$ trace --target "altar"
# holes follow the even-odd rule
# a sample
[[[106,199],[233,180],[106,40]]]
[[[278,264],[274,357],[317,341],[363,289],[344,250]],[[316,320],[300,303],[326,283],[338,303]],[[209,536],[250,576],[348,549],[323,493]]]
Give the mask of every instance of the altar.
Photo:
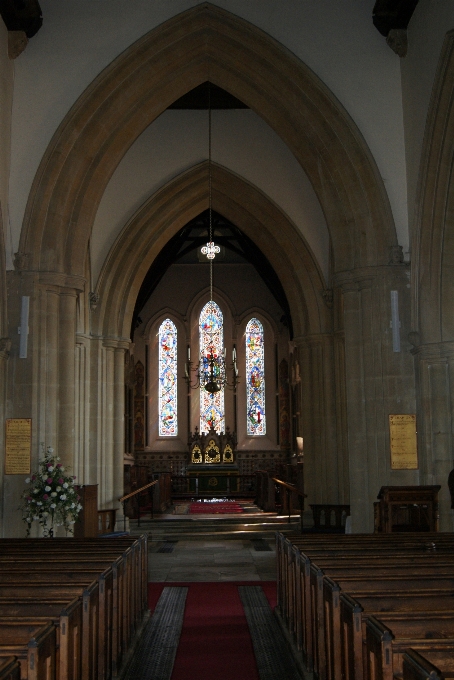
[[[231,432],[227,426],[225,433],[218,433],[212,429],[206,433],[201,433],[196,426],[194,434],[190,433],[189,442],[189,448],[190,462],[187,468],[187,472],[189,479],[189,492],[196,494],[216,495],[226,495],[239,491],[239,470],[236,460],[236,434]]]

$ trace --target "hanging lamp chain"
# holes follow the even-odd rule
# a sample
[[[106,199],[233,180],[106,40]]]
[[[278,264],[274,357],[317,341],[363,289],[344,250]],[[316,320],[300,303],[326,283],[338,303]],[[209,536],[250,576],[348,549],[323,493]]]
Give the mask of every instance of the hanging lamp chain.
[[[212,146],[212,123],[211,100],[211,86],[208,87],[208,96],[209,128],[208,132],[209,158],[209,243],[211,244],[213,241],[212,218],[212,168],[211,164]],[[210,259],[209,263],[210,267],[210,301],[213,301],[213,259]]]

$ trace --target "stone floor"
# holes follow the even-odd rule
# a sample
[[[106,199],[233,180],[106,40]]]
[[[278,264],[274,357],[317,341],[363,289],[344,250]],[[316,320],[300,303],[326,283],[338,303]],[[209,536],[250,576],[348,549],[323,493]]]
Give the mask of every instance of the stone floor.
[[[149,582],[239,581],[269,581],[276,580],[276,557],[274,541],[266,541],[272,551],[256,551],[253,544],[250,540],[213,540],[188,541],[182,540],[175,543],[172,552],[168,553],[157,552],[162,544],[155,542],[149,543],[150,551],[149,555],[148,570]]]

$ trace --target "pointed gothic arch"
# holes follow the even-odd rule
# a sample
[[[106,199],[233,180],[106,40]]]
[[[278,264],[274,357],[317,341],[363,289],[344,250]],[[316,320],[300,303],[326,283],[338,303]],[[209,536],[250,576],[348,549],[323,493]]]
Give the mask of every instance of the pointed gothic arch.
[[[55,133],[38,169],[27,204],[19,250],[28,269],[84,277],[86,248],[98,206],[108,181],[123,156],[134,141],[171,103],[197,85],[208,80],[226,89],[260,115],[286,143],[310,178],[324,211],[333,245],[335,271],[387,263],[389,246],[397,242],[389,201],[374,160],[360,132],[343,107],[313,72],[278,42],[251,24],[209,3],[203,3],[164,23],[144,36],[111,63],[80,96]]]
[[[454,181],[453,174],[454,142],[454,31],[449,31],[446,36],[440,57],[428,115],[420,170],[415,234],[414,283],[414,327],[419,333],[419,340],[414,344],[439,343],[454,340],[454,315],[452,309],[452,302],[454,294]]]
[[[180,175],[157,192],[132,217],[110,251],[100,275],[97,291],[101,301],[92,315],[92,331],[107,337],[128,337],[135,302],[144,276],[168,239],[192,219],[208,207],[208,163],[204,162]],[[213,209],[221,213],[258,244],[280,278],[294,316],[294,331],[297,336],[325,332],[330,328],[329,312],[323,300],[322,293],[324,287],[323,278],[315,262],[315,258],[298,230],[282,212],[259,190],[221,166],[212,163],[212,193]],[[134,246],[138,243],[142,244],[140,250]]]

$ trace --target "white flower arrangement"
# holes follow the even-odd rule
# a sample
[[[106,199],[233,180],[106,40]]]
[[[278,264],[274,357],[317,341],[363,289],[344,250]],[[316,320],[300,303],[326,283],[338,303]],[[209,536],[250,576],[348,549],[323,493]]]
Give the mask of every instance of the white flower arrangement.
[[[44,538],[53,536],[53,526],[64,526],[66,532],[73,533],[75,523],[82,508],[79,495],[74,487],[76,477],[62,474],[65,469],[59,461],[59,457],[53,455],[53,449],[48,446],[46,452],[42,443],[41,445],[44,456],[40,462],[38,471],[30,477],[26,478],[25,483],[30,486],[24,490],[21,497],[22,501],[20,508],[23,514],[22,519],[27,525],[27,536],[30,535],[32,522],[37,522],[42,526]],[[62,487],[65,491],[58,497],[57,491],[62,491]]]

